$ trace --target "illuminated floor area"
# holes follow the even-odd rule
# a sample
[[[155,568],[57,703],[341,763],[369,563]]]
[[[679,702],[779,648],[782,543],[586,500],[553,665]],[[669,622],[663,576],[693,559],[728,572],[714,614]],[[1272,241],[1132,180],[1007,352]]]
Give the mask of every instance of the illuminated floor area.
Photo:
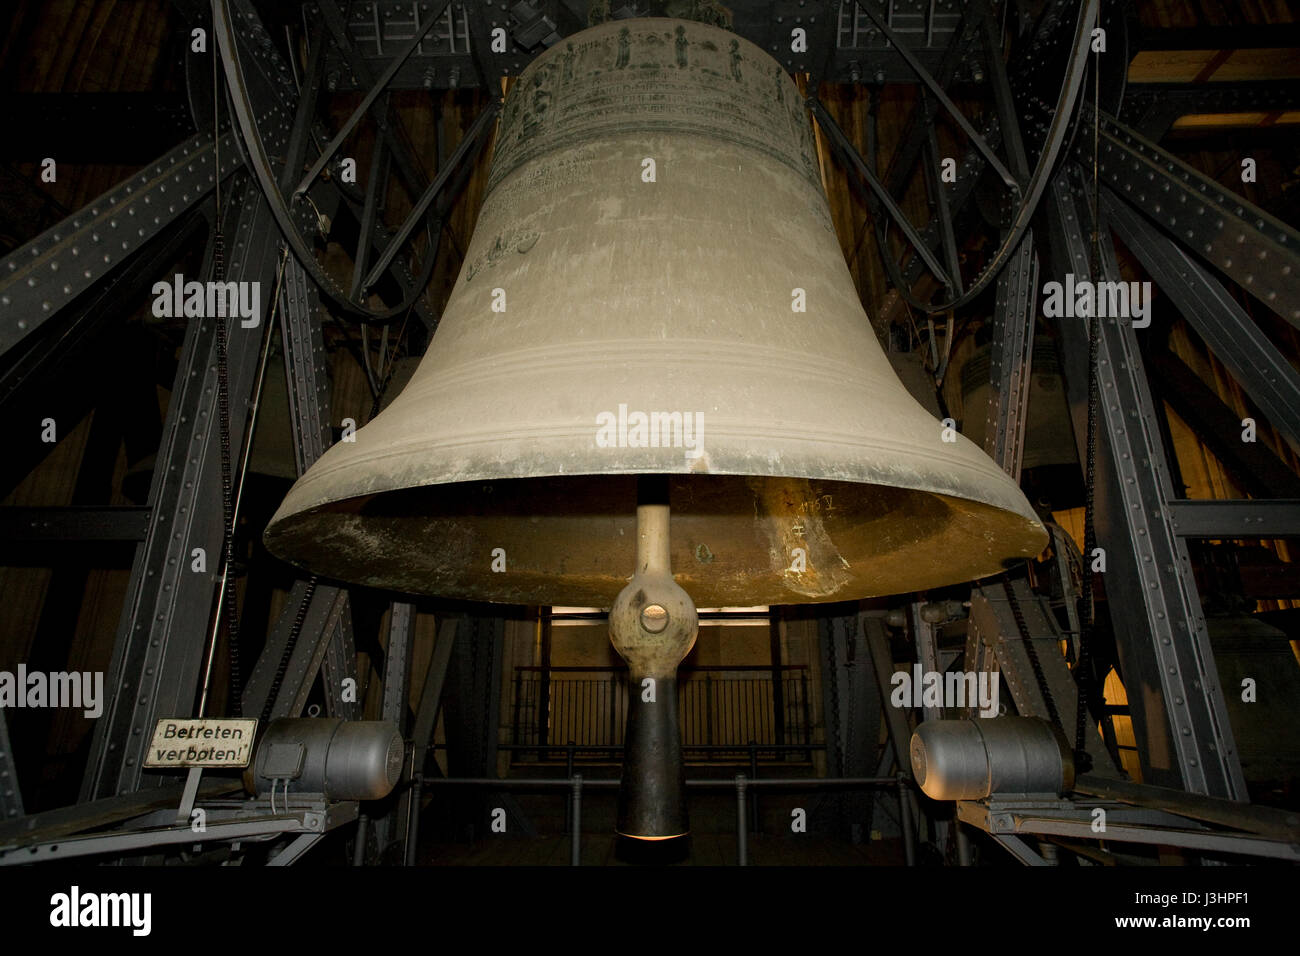
[[[425,804],[420,827],[418,865],[485,866],[570,865],[571,855],[566,794],[516,791],[511,795],[472,795],[462,791],[454,796],[442,790]],[[892,794],[878,797],[873,811],[860,797],[771,790],[749,805],[751,815],[747,841],[749,864],[762,866],[871,865],[903,865],[904,859]],[[736,802],[732,789],[692,790],[689,801],[691,833],[686,842],[644,843],[615,837],[615,791],[589,789],[582,802],[582,865],[671,865],[732,866],[737,864]],[[487,821],[499,802],[509,810],[508,832],[492,833],[485,824],[470,827],[466,821]],[[850,821],[869,819],[878,839],[852,842]],[[713,777],[728,770],[699,766],[690,768],[690,777]],[[792,833],[795,810],[807,830]],[[589,779],[610,768],[587,767]],[[855,831],[865,838],[865,826]]]
[[[811,835],[798,838],[751,833],[748,843],[750,866],[830,866],[899,865],[903,863],[902,844],[896,840],[884,840],[857,846],[844,842]],[[486,840],[471,844],[443,844],[427,847],[419,862],[431,866],[564,866],[570,864],[570,843],[567,836]],[[689,856],[671,865],[732,866],[736,864],[736,838],[734,833],[699,833],[692,835]],[[631,865],[631,861],[618,858],[616,838],[611,834],[585,835],[582,845],[582,865]]]

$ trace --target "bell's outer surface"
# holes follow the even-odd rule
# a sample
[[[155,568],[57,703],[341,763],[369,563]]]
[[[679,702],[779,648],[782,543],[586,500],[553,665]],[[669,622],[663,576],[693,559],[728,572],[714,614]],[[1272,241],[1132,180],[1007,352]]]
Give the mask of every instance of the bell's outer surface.
[[[1017,485],[970,441],[948,432],[906,393],[878,344],[842,257],[819,178],[810,128],[798,90],[779,64],[743,38],[700,23],[645,18],[610,22],[574,35],[540,55],[520,76],[503,109],[486,197],[459,277],[427,354],[398,398],[349,442],[336,444],[294,485],[265,533],[272,552],[324,576],[401,591],[509,603],[609,605],[634,570],[637,474],[671,475],[673,575],[701,606],[832,601],[917,590],[979,578],[1041,551],[1047,536]]]

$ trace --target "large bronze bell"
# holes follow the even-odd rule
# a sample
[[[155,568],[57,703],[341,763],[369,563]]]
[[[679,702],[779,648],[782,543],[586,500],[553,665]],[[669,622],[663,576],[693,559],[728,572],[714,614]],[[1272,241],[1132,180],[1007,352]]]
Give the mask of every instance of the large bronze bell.
[[[675,583],[703,606],[830,602],[925,589],[990,575],[1043,549],[1047,535],[1017,485],[974,445],[923,411],[895,377],[862,308],[832,227],[802,96],[780,65],[745,39],[701,23],[646,19],[613,21],[577,34],[547,50],[522,73],[505,104],[480,219],[441,323],[417,372],[395,401],[348,442],[336,444],[294,485],[265,533],[271,552],[325,577],[407,592],[504,603],[612,606],[638,564],[638,476],[665,475],[671,507],[655,513]]]

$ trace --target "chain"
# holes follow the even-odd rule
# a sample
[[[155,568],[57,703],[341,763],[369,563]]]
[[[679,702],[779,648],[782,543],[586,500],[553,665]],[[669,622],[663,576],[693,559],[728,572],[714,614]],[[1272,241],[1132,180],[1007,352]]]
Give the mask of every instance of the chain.
[[[838,687],[838,669],[836,658],[833,626],[829,619],[823,618],[820,622],[823,650],[823,672],[822,679],[828,683],[830,698],[829,719],[825,720],[827,752],[835,755],[835,766],[826,768],[828,772],[843,776],[843,758],[842,749],[839,745],[839,719],[840,709]]]
[[[1074,747],[1076,764],[1083,770],[1090,769],[1091,761],[1086,750],[1088,717],[1091,685],[1091,645],[1096,623],[1096,611],[1093,576],[1090,565],[1096,546],[1095,515],[1096,453],[1100,400],[1098,376],[1100,318],[1095,315],[1089,318],[1089,366],[1086,446],[1083,569],[1082,575],[1084,611],[1074,676],[1078,690]],[[1094,126],[1092,202],[1092,241],[1090,251],[1090,271],[1094,280],[1100,275],[1099,182],[1099,161],[1098,156],[1100,119],[1099,96],[1099,53],[1094,59]]]
[[[1031,636],[1012,582],[1009,578],[1004,578],[1002,583],[1006,595],[1040,692],[1047,710],[1049,718],[1054,725],[1064,730],[1061,719],[1049,687],[1035,646]]]
[[[279,661],[261,713],[261,721],[264,726],[271,718],[273,707],[302,628],[317,585],[317,577],[314,575],[309,578],[301,601],[297,611],[283,652]]]

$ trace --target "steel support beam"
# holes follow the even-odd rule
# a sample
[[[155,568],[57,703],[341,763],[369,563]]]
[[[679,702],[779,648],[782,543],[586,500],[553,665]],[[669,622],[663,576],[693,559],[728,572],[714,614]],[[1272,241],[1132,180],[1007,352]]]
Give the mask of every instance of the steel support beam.
[[[1011,260],[998,278],[992,328],[989,378],[991,387],[987,413],[984,449],[1005,472],[1018,482],[1020,477],[1029,392],[1032,373],[1033,340],[1038,280],[1038,264],[1032,229],[1027,231]]]
[[[1103,112],[1101,119],[1098,165],[1102,182],[1144,212],[1166,231],[1224,273],[1254,297],[1300,328],[1300,233],[1167,152]],[[1075,142],[1074,157],[1091,169],[1091,137],[1078,136]],[[1085,107],[1082,122],[1092,123],[1091,110]]]
[[[56,92],[28,92],[6,91],[6,123],[23,135],[9,135],[0,140],[0,158],[16,162],[40,163],[43,158],[53,156],[61,163],[143,165],[195,132],[183,94],[150,91]]]
[[[316,117],[317,101],[322,86],[325,47],[323,26],[318,22],[310,34],[310,52],[299,91],[285,154],[285,162],[279,181],[282,195],[287,198],[291,193],[296,177],[301,173],[305,162],[310,134],[317,121]]]
[[[440,621],[437,636],[426,674],[413,727],[412,738],[415,749],[415,768],[423,771],[429,746],[433,740],[437,718],[441,705],[453,644],[456,639],[459,622],[458,618],[451,617]]]
[[[1240,830],[1273,840],[1300,845],[1300,820],[1293,812],[1270,807],[1249,805],[1145,785],[1126,780],[1106,779],[1085,773],[1076,780],[1075,791],[1109,800],[1116,800],[1133,805],[1175,813],[1181,816],[1226,828]]]
[[[333,630],[327,643],[321,674],[325,692],[326,712],[329,716],[352,720],[360,717],[362,703],[359,696],[355,641],[349,617],[343,617],[341,625]]]
[[[967,629],[967,666],[977,660],[987,662],[981,669],[999,672],[1020,717],[1036,717],[1050,722],[1053,708],[1059,717],[1063,733],[1072,741],[1077,707],[1077,689],[1060,649],[1061,635],[1051,611],[1042,597],[1035,594],[1024,580],[1017,578],[1008,582],[1014,593],[1028,632],[1028,639],[1021,634],[1006,588],[999,584],[978,586],[973,590]],[[1042,675],[1041,683],[1034,665],[1035,658]]]
[[[299,833],[317,837],[355,816],[357,804],[353,802],[303,807],[296,806],[274,814],[260,808],[209,821],[204,832],[196,834],[190,825],[153,826],[99,834],[70,836],[52,841],[28,844],[19,849],[0,850],[0,866],[20,865],[105,854],[133,854],[160,847],[271,838],[279,834]],[[307,848],[299,847],[291,860]]]
[[[912,174],[919,154],[927,139],[926,132],[933,129],[939,100],[920,95],[910,111],[896,150],[890,161],[883,178],[891,194],[899,194]],[[957,30],[950,34],[941,63],[935,73],[936,80],[945,90],[952,84],[969,40],[975,36],[979,16],[968,16],[964,9]],[[981,166],[985,163],[982,153],[972,145]],[[860,13],[859,7],[854,13]]]
[[[1064,801],[1036,804],[1030,801],[990,802],[958,801],[958,818],[986,831],[1026,863],[1033,864],[1010,841],[1022,835],[1056,836],[1077,839],[1176,847],[1207,853],[1244,855],[1300,862],[1300,844],[1276,841],[1245,834],[1211,831],[1175,815],[1116,804],[1104,805],[1106,824],[1104,833],[1095,832],[1092,811],[1097,805],[1070,804]]]
[[[391,604],[388,642],[385,651],[385,666],[381,718],[395,723],[404,736],[407,726],[408,705],[410,690],[410,674],[414,632],[415,609],[413,604],[395,601]],[[399,797],[385,802],[388,812],[373,818],[375,836],[382,855],[389,843],[395,840],[403,847],[402,860],[406,858],[405,841],[411,794],[409,786],[403,786]],[[422,754],[414,753],[409,766],[404,766],[403,784],[408,783],[415,773],[423,771]]]
[[[1029,866],[1050,866],[1050,863],[1018,836],[1011,834],[992,834],[994,839],[1023,864]]]
[[[320,586],[313,588],[300,626],[295,633],[294,624],[311,585],[300,580],[291,589],[288,600],[246,684],[242,701],[245,714],[266,715],[270,719],[301,714],[315,679],[321,669],[332,641],[341,641],[344,648],[351,639],[351,618],[346,593],[332,587]],[[267,701],[275,682],[275,676],[287,654],[287,662],[268,712]]]
[[[815,97],[809,97],[808,107],[825,133],[834,152],[846,169],[865,181],[895,224],[908,240],[912,247],[939,281],[950,288],[956,288],[930,247],[930,243],[924,241],[909,219],[874,172],[869,168],[845,133]]]
[[[993,147],[984,141],[979,133],[947,94],[942,83],[932,76],[925,66],[911,51],[907,43],[902,42],[886,21],[863,0],[857,0],[857,4],[881,31],[887,40],[894,45],[918,77],[967,136],[972,145],[979,149],[985,160],[1008,188],[1018,194],[1024,182],[1018,182],[996,154]]]
[[[340,641],[344,647],[353,643],[350,605],[346,591],[331,587],[317,587],[298,640],[294,643],[287,670],[271,709],[270,719],[301,716],[317,676],[321,672],[331,642]]]
[[[982,176],[985,165],[982,155],[973,146],[969,146],[958,161],[957,182],[942,184],[946,194],[946,202],[954,223],[964,210]],[[910,289],[922,275],[926,261],[918,255],[911,255],[901,267],[902,276]],[[924,244],[933,252],[939,248],[942,233],[937,222],[931,220],[919,232]],[[1001,128],[996,118],[989,118],[983,130],[983,138],[996,147],[1001,141]]]
[[[1168,502],[1170,522],[1175,534],[1181,538],[1261,539],[1300,536],[1300,499],[1231,499],[1227,500],[1176,500]]]
[[[382,719],[395,722],[400,731],[405,731],[410,689],[410,673],[414,631],[415,606],[411,603],[396,601],[391,604],[388,646],[385,651],[385,670],[382,709]]]
[[[216,396],[217,363],[214,319],[195,319],[188,328],[157,460],[170,466],[157,468],[149,496],[152,518],[146,540],[138,547],[110,670],[111,697],[103,717],[96,725],[82,795],[83,801],[161,783],[166,775],[143,772],[142,761],[158,717],[191,715],[199,679],[223,531],[222,522]],[[275,231],[266,205],[247,184],[230,197],[238,212],[229,230],[227,281],[258,282],[267,291],[273,287],[275,268]],[[229,323],[228,367],[232,424],[230,453],[235,463],[241,458],[248,401],[253,389],[265,315],[254,328],[244,328],[239,321]],[[209,557],[207,572],[191,571],[194,548],[202,548]]]
[[[1104,189],[1101,197],[1105,216],[1154,280],[1248,394],[1272,424],[1286,436],[1293,448],[1300,452],[1300,375],[1214,277],[1115,193]]]
[[[477,152],[481,139],[485,141],[499,110],[498,103],[494,102],[485,107],[466,132],[447,163],[438,173],[435,179],[415,202],[410,213],[376,260],[363,284],[363,289],[372,288],[391,264],[395,255],[406,243],[417,226],[424,221],[430,206],[439,196],[458,167],[471,152]]]
[[[71,506],[42,508],[20,507],[0,507],[0,538],[6,542],[57,541],[142,541],[146,539],[150,518],[149,508],[128,506],[116,507]]]
[[[342,701],[342,679],[355,677],[355,651],[348,594],[336,587],[297,581],[249,679],[243,699],[246,713],[263,713],[276,673],[287,653],[288,663],[270,710],[271,718],[300,715],[316,677],[327,663],[326,698],[328,707],[350,713],[354,705]],[[284,345],[286,383],[298,473],[302,474],[323,454],[329,443],[329,378],[317,293],[301,265],[291,257],[286,264],[280,299],[281,332]],[[306,609],[296,633],[294,627],[305,600]]]
[[[1270,112],[1291,110],[1300,107],[1300,83],[1295,80],[1216,82],[1195,85],[1175,84],[1127,84],[1119,119],[1153,143],[1158,143],[1170,131],[1178,118],[1191,114],[1229,114],[1245,112]],[[1256,129],[1238,127],[1231,130],[1234,136],[1240,132],[1254,133]],[[1229,131],[1223,127],[1215,127],[1214,132],[1219,135]]]
[[[870,656],[890,742],[892,743],[899,770],[906,778],[911,779],[911,766],[908,758],[912,730],[905,710],[890,705],[890,697],[893,690],[892,680],[895,669],[883,621],[879,616],[859,614],[866,648]]]
[[[322,838],[323,834],[317,833],[304,833],[299,835],[282,850],[266,861],[266,866],[288,866],[296,862],[313,846]]]
[[[13,753],[8,734],[4,712],[0,708],[0,821],[12,820],[24,816],[23,803]]]
[[[1133,329],[1127,320],[1112,318],[1058,320],[1063,363],[1077,440],[1083,445],[1086,432],[1090,320],[1097,323],[1099,342],[1098,376],[1100,396],[1095,525],[1099,544],[1107,554],[1106,591],[1146,782],[1232,799],[1245,799],[1246,789],[1186,546],[1173,529],[1167,504],[1173,494],[1156,416]],[[1048,208],[1055,274],[1090,275],[1085,204],[1072,191],[1068,172],[1057,176],[1050,190]],[[1120,281],[1113,250],[1103,244],[1099,280]]]
[[[331,440],[329,404],[329,372],[317,292],[302,266],[290,256],[285,269],[281,295],[281,334],[284,345],[284,361],[290,417],[293,424],[295,463],[300,476],[323,455]]]
[[[317,0],[316,7],[333,42],[355,79],[367,90],[366,99],[354,114],[353,125],[359,119],[363,108],[370,111],[380,131],[380,135],[386,140],[396,168],[413,197],[427,186],[428,180],[417,160],[417,153],[399,117],[394,117],[391,124],[386,112],[387,98],[382,109],[374,109],[374,99],[383,91],[396,68],[384,68],[378,79],[368,63],[356,51],[348,35],[339,0]],[[398,66],[418,43],[418,38],[399,58]],[[305,177],[296,191],[300,193],[307,187],[308,181]],[[325,149],[326,157],[338,143],[332,141]],[[340,133],[334,139],[339,142],[344,134]],[[432,24],[432,17],[426,24]]]
[[[85,291],[109,275],[153,238],[206,198],[214,186],[215,152],[220,151],[220,176],[224,179],[241,164],[230,133],[223,135],[215,151],[211,131],[191,137],[135,175],[0,260],[0,357],[44,324]]]
[[[1242,416],[1178,357],[1169,351],[1147,353],[1148,369],[1158,382],[1159,398],[1168,403],[1196,434],[1198,438],[1229,471],[1240,487],[1254,498],[1300,498],[1300,476],[1263,442],[1242,442]]]
[[[924,619],[922,609],[924,602],[917,601],[910,604],[908,609],[909,627],[914,639],[917,652],[917,658],[923,672],[943,674],[944,668],[940,665],[938,649],[936,625]],[[944,707],[935,705],[922,704],[920,721],[942,720],[945,716]]]

